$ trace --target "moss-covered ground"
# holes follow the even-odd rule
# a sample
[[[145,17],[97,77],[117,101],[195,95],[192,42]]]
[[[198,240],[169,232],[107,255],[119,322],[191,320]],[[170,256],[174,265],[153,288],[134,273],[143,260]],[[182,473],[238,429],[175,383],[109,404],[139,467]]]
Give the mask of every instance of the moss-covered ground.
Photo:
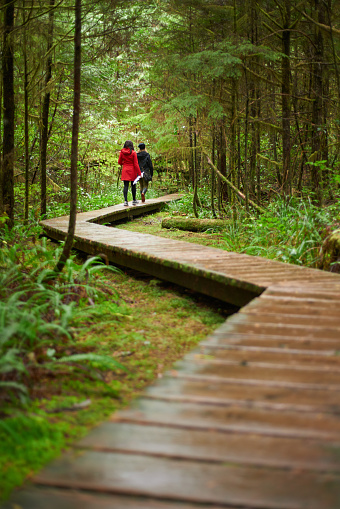
[[[0,500],[6,498],[14,487],[19,485],[73,442],[83,436],[94,425],[102,421],[116,410],[126,405],[141,392],[144,387],[158,377],[177,360],[220,324],[234,311],[226,305],[141,274],[129,272],[111,273],[104,275],[112,290],[97,305],[96,312],[89,317],[85,316],[74,323],[75,346],[64,353],[87,352],[107,355],[117,359],[127,370],[103,371],[97,381],[80,373],[59,370],[55,373],[49,371],[35,382],[31,395],[32,399],[22,406],[8,404],[0,422]]]

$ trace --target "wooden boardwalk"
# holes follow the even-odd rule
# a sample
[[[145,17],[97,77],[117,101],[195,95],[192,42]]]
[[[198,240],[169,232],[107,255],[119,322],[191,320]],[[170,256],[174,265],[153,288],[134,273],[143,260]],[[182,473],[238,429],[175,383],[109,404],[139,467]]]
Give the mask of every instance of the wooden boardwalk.
[[[120,206],[78,215],[75,246],[92,254],[104,253],[113,262],[143,271],[243,307],[151,387],[126,410],[113,414],[110,420],[96,428],[69,451],[34,477],[33,483],[16,492],[4,508],[43,509],[223,509],[340,509],[340,279],[338,275],[193,244],[97,225],[128,214],[139,214],[157,209],[165,200],[176,199],[175,195],[139,205],[130,211]],[[44,221],[46,231],[52,238],[62,238],[67,228],[67,217]]]

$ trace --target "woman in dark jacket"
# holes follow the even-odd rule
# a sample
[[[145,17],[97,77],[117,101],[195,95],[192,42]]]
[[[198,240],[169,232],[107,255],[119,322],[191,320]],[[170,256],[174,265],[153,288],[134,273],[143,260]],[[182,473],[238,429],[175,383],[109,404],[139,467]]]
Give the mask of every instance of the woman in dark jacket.
[[[122,174],[121,179],[124,183],[124,188],[123,192],[124,196],[124,205],[128,206],[127,198],[128,194],[129,182],[131,182],[131,187],[133,200],[132,204],[137,206],[138,202],[136,199],[136,184],[132,184],[136,177],[142,175],[138,164],[137,155],[134,149],[133,142],[128,140],[124,144],[124,146],[119,155],[118,164],[122,166]]]

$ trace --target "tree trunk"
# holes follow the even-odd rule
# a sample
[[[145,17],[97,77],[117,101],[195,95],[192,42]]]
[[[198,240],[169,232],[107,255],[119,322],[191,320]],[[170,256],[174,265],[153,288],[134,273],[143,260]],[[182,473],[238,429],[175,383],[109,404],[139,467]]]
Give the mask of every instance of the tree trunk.
[[[257,162],[258,140],[258,107],[257,103],[258,95],[257,89],[259,84],[255,80],[254,76],[250,74],[249,86],[250,110],[250,124],[251,140],[249,154],[249,169],[248,174],[249,188],[252,195],[256,196],[256,187],[255,185],[257,177]],[[258,19],[257,10],[254,5],[251,4],[250,11],[250,35],[251,43],[256,46],[258,43]],[[257,68],[256,63],[256,56],[255,59],[251,61],[250,66],[254,70]]]
[[[284,12],[283,19],[282,46],[282,52],[284,56],[282,58],[282,83],[281,87],[282,97],[282,141],[283,163],[283,187],[285,194],[290,195],[291,191],[290,173],[291,167],[291,142],[290,125],[291,121],[290,108],[290,98],[291,94],[290,89],[290,40],[291,4],[291,0],[285,0],[283,7]]]
[[[247,213],[249,210],[249,188],[248,165],[248,137],[249,115],[249,92],[247,78],[247,71],[245,71],[246,98],[245,118],[244,139],[244,191],[245,197],[246,207]]]
[[[194,187],[194,183],[195,179],[194,172],[194,164],[193,143],[193,134],[192,119],[192,115],[190,115],[189,118],[189,142],[190,150],[189,165],[189,169],[190,181],[192,185],[193,189]]]
[[[196,130],[197,118],[195,118],[194,142],[193,153],[193,162],[194,160],[193,169],[193,183],[194,187],[193,192],[193,209],[196,219],[198,216],[198,212],[197,207],[200,206],[200,203],[198,195],[198,189],[199,175],[197,161],[197,132]]]
[[[323,137],[323,130],[322,128],[323,120],[323,57],[324,51],[323,36],[322,32],[318,26],[315,26],[315,47],[313,67],[313,87],[312,134],[312,153],[314,162],[322,159]],[[322,188],[321,184],[322,180],[321,168],[319,166],[313,165],[311,170],[313,190],[315,193],[315,201],[321,205],[322,200]],[[324,8],[322,0],[314,0],[316,13],[319,23],[324,23]]]
[[[24,93],[24,127],[25,161],[25,203],[24,218],[26,222],[28,221],[29,207],[29,137],[28,114],[28,81],[27,58],[27,46],[26,29],[26,25],[24,28]],[[24,8],[24,1],[23,6]],[[24,20],[25,23],[25,17]]]
[[[221,121],[220,121],[218,141],[219,141],[218,152],[218,164],[219,170],[222,175],[226,177],[227,173],[226,158],[226,147],[225,124],[226,120],[224,114]],[[228,190],[226,186],[219,180],[219,189],[220,201],[228,201]]]
[[[9,226],[13,226],[14,220],[14,124],[15,107],[14,96],[14,65],[13,48],[12,33],[14,25],[14,1],[8,3],[7,0],[3,0],[4,17],[2,67],[3,89],[3,151],[1,181],[1,206],[2,212],[7,213]]]
[[[70,209],[69,224],[67,236],[62,253],[55,269],[57,273],[61,272],[66,262],[70,255],[74,239],[76,220],[77,196],[77,173],[78,151],[79,120],[80,114],[80,96],[81,74],[81,0],[75,0],[75,26],[74,49],[74,89],[73,112],[72,138],[71,153],[70,200]]]
[[[215,174],[213,170],[211,173],[211,208],[213,217],[216,218],[215,203],[214,204],[215,196]],[[214,165],[215,163],[215,124],[213,124],[212,131],[212,161]]]
[[[45,218],[47,201],[46,194],[46,166],[47,154],[48,132],[48,118],[49,114],[50,92],[49,87],[52,75],[52,54],[51,50],[53,42],[54,8],[54,0],[50,0],[50,7],[48,29],[47,56],[45,82],[45,90],[42,111],[42,126],[41,135],[40,158],[41,182],[41,216]]]
[[[230,176],[231,182],[237,187],[236,170],[236,159],[237,155],[236,140],[236,133],[237,111],[237,82],[235,78],[232,78],[231,87],[231,113],[230,136],[230,149],[229,154]],[[231,192],[230,199],[230,203],[232,207],[235,203],[235,194]]]

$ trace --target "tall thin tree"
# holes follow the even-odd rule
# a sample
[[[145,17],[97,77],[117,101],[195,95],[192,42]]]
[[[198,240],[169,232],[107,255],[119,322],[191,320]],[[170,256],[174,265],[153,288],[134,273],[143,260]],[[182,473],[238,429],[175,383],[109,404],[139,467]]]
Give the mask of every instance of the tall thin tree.
[[[74,239],[76,220],[77,196],[77,173],[78,151],[79,122],[80,114],[81,76],[81,0],[75,0],[75,25],[74,48],[74,87],[73,110],[72,141],[71,145],[70,194],[70,210],[68,231],[65,243],[59,260],[54,270],[58,273],[62,271],[65,264],[70,255]]]
[[[12,226],[14,222],[14,120],[15,109],[14,92],[14,61],[13,42],[14,14],[15,0],[11,1],[3,0],[2,5],[4,9],[3,53],[2,58],[3,96],[3,153],[1,169],[1,193],[0,204],[2,211],[7,213],[9,225]]]
[[[290,132],[291,116],[291,97],[290,82],[291,76],[290,64],[291,24],[291,0],[285,0],[282,6],[283,16],[282,25],[283,23],[282,38],[282,78],[281,76],[282,82],[281,90],[282,96],[282,144],[283,166],[283,185],[287,194],[290,194],[291,186],[290,174],[291,170],[291,136]]]
[[[25,15],[25,1],[23,0],[23,22],[24,26],[23,43],[24,72],[24,123],[25,157],[25,200],[24,217],[25,221],[28,221],[29,207],[29,133],[28,110],[28,73],[27,50],[27,31]]]
[[[45,85],[45,89],[42,109],[41,130],[40,160],[41,180],[41,216],[46,216],[47,201],[46,192],[47,187],[46,182],[47,147],[48,139],[48,122],[50,98],[50,83],[52,76],[52,50],[53,38],[54,16],[54,0],[50,0],[50,5],[47,40],[47,57],[46,64]]]

